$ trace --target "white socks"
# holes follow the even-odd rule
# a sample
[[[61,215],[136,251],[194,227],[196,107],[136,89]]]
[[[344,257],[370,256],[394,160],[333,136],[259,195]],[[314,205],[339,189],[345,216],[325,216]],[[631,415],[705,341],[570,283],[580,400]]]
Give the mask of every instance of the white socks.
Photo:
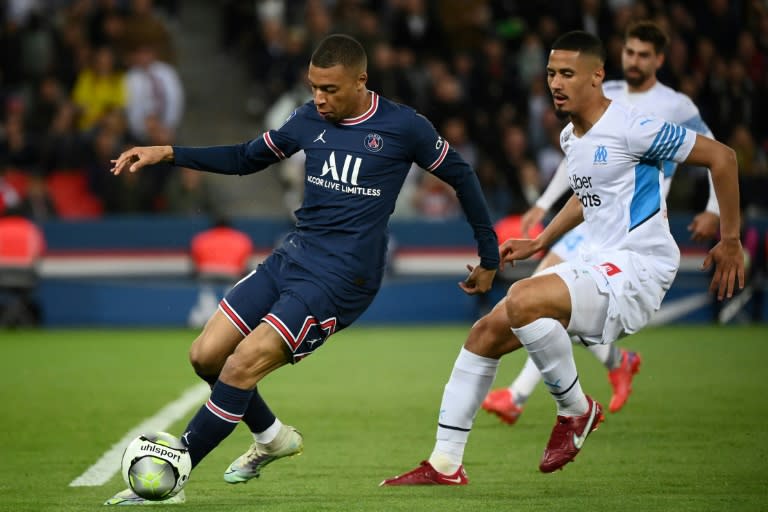
[[[520,372],[514,381],[509,387],[512,393],[513,400],[518,406],[522,406],[527,400],[534,390],[536,386],[541,380],[541,374],[533,361],[529,356],[526,360],[524,365]]]
[[[558,415],[567,416],[579,416],[585,414],[588,409],[588,403],[578,380],[578,375],[573,357],[572,344],[569,336],[564,327],[554,319],[548,318],[542,318],[526,325],[512,330],[524,346],[537,367],[557,404]]]
[[[429,459],[430,464],[439,472],[445,474],[454,474],[462,463],[465,446],[476,415],[496,376],[499,360],[479,356],[462,347],[456,360],[449,380],[445,387],[440,409],[435,447]]]
[[[587,347],[595,356],[599,360],[601,361],[608,370],[612,370],[618,367],[621,363],[621,351],[615,344],[611,343],[609,344],[599,344],[591,345]]]
[[[260,433],[252,433],[256,443],[262,444],[266,444],[274,440],[280,432],[283,425],[281,421],[276,418],[274,423],[264,431]]]

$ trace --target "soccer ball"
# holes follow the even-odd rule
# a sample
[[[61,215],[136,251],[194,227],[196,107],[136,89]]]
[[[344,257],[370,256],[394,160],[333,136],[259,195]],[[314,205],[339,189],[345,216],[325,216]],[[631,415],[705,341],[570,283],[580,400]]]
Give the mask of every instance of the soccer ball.
[[[121,466],[123,479],[137,495],[145,499],[154,501],[167,499],[177,494],[185,485],[189,477],[191,469],[191,459],[187,449],[179,439],[172,435],[164,432],[153,433],[141,435],[129,443],[124,452]]]

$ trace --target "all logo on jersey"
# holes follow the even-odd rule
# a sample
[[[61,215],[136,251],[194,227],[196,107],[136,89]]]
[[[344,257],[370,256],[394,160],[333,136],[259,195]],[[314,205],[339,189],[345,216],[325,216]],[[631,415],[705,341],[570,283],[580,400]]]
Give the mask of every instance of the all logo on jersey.
[[[331,152],[328,159],[324,162],[322,170],[321,177],[325,176],[330,173],[333,181],[344,183],[348,183],[354,185],[358,185],[358,177],[362,160],[362,158],[347,154],[344,160],[343,166],[339,174],[335,156],[335,152]],[[354,157],[354,165],[352,163]],[[350,166],[351,168],[351,176],[350,173]]]
[[[361,157],[357,157],[348,154],[344,156],[343,162],[340,166],[335,154],[333,150],[323,164],[320,176],[307,174],[306,178],[307,182],[323,188],[348,194],[377,197],[381,195],[381,188],[370,188],[359,185],[358,181],[363,160]]]
[[[383,139],[379,134],[375,133],[369,133],[366,137],[364,143],[365,148],[373,152],[379,152],[383,147]]]
[[[598,145],[595,151],[593,165],[606,165],[607,161],[608,153],[606,147],[603,145]]]
[[[441,149],[444,144],[445,141],[444,140],[441,136],[438,136],[438,138],[435,144],[435,149],[437,150]]]

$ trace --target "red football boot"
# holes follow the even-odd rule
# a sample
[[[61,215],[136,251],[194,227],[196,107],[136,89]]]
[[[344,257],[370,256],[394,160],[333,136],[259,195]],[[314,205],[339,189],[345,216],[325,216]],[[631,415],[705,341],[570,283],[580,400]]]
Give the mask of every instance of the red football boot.
[[[601,405],[590,397],[586,396],[589,406],[587,413],[581,416],[558,416],[539,466],[540,471],[547,473],[560,469],[575,458],[582,447],[585,440],[590,433],[598,428],[599,423],[604,419]]]
[[[515,403],[513,394],[510,389],[506,388],[490,391],[481,405],[483,409],[498,416],[502,422],[513,425],[522,413],[523,409]]]
[[[641,362],[641,358],[638,353],[621,349],[621,363],[619,367],[609,371],[608,377],[612,387],[613,393],[609,405],[609,409],[611,413],[617,412],[625,405],[632,390],[632,384],[633,376],[638,373]]]
[[[459,467],[457,471],[450,475],[443,474],[439,472],[427,461],[422,461],[418,467],[406,473],[382,481],[379,485],[384,486],[413,485],[468,485],[468,480],[463,465]]]

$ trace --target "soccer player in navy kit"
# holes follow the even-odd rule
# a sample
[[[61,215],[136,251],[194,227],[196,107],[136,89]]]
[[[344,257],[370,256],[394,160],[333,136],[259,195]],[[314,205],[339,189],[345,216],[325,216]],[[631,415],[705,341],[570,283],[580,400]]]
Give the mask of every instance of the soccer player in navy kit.
[[[389,218],[412,162],[453,186],[477,241],[480,262],[459,287],[468,294],[488,292],[499,264],[498,244],[476,174],[435,130],[429,121],[407,106],[396,104],[367,89],[366,56],[362,46],[351,37],[337,34],[324,39],[312,55],[307,76],[314,99],[296,110],[279,129],[265,132],[261,137],[240,145],[200,148],[161,146],[131,148],[113,161],[112,173],[134,172],[146,166],[164,161],[191,168],[226,174],[249,174],[302,150],[306,153],[306,178],[303,205],[296,212],[296,227],[266,261],[229,292],[190,349],[190,360],[197,374],[212,385],[211,397],[190,422],[182,438],[189,449],[194,466],[243,420],[254,434],[254,444],[226,470],[224,479],[232,484],[258,477],[261,468],[275,460],[300,453],[304,444],[300,433],[276,418],[256,390],[257,383],[271,371],[309,355],[331,335],[350,325],[369,306],[380,287],[385,264]],[[144,501],[128,489],[108,500],[107,504],[139,504]],[[181,493],[170,500],[184,501]]]

